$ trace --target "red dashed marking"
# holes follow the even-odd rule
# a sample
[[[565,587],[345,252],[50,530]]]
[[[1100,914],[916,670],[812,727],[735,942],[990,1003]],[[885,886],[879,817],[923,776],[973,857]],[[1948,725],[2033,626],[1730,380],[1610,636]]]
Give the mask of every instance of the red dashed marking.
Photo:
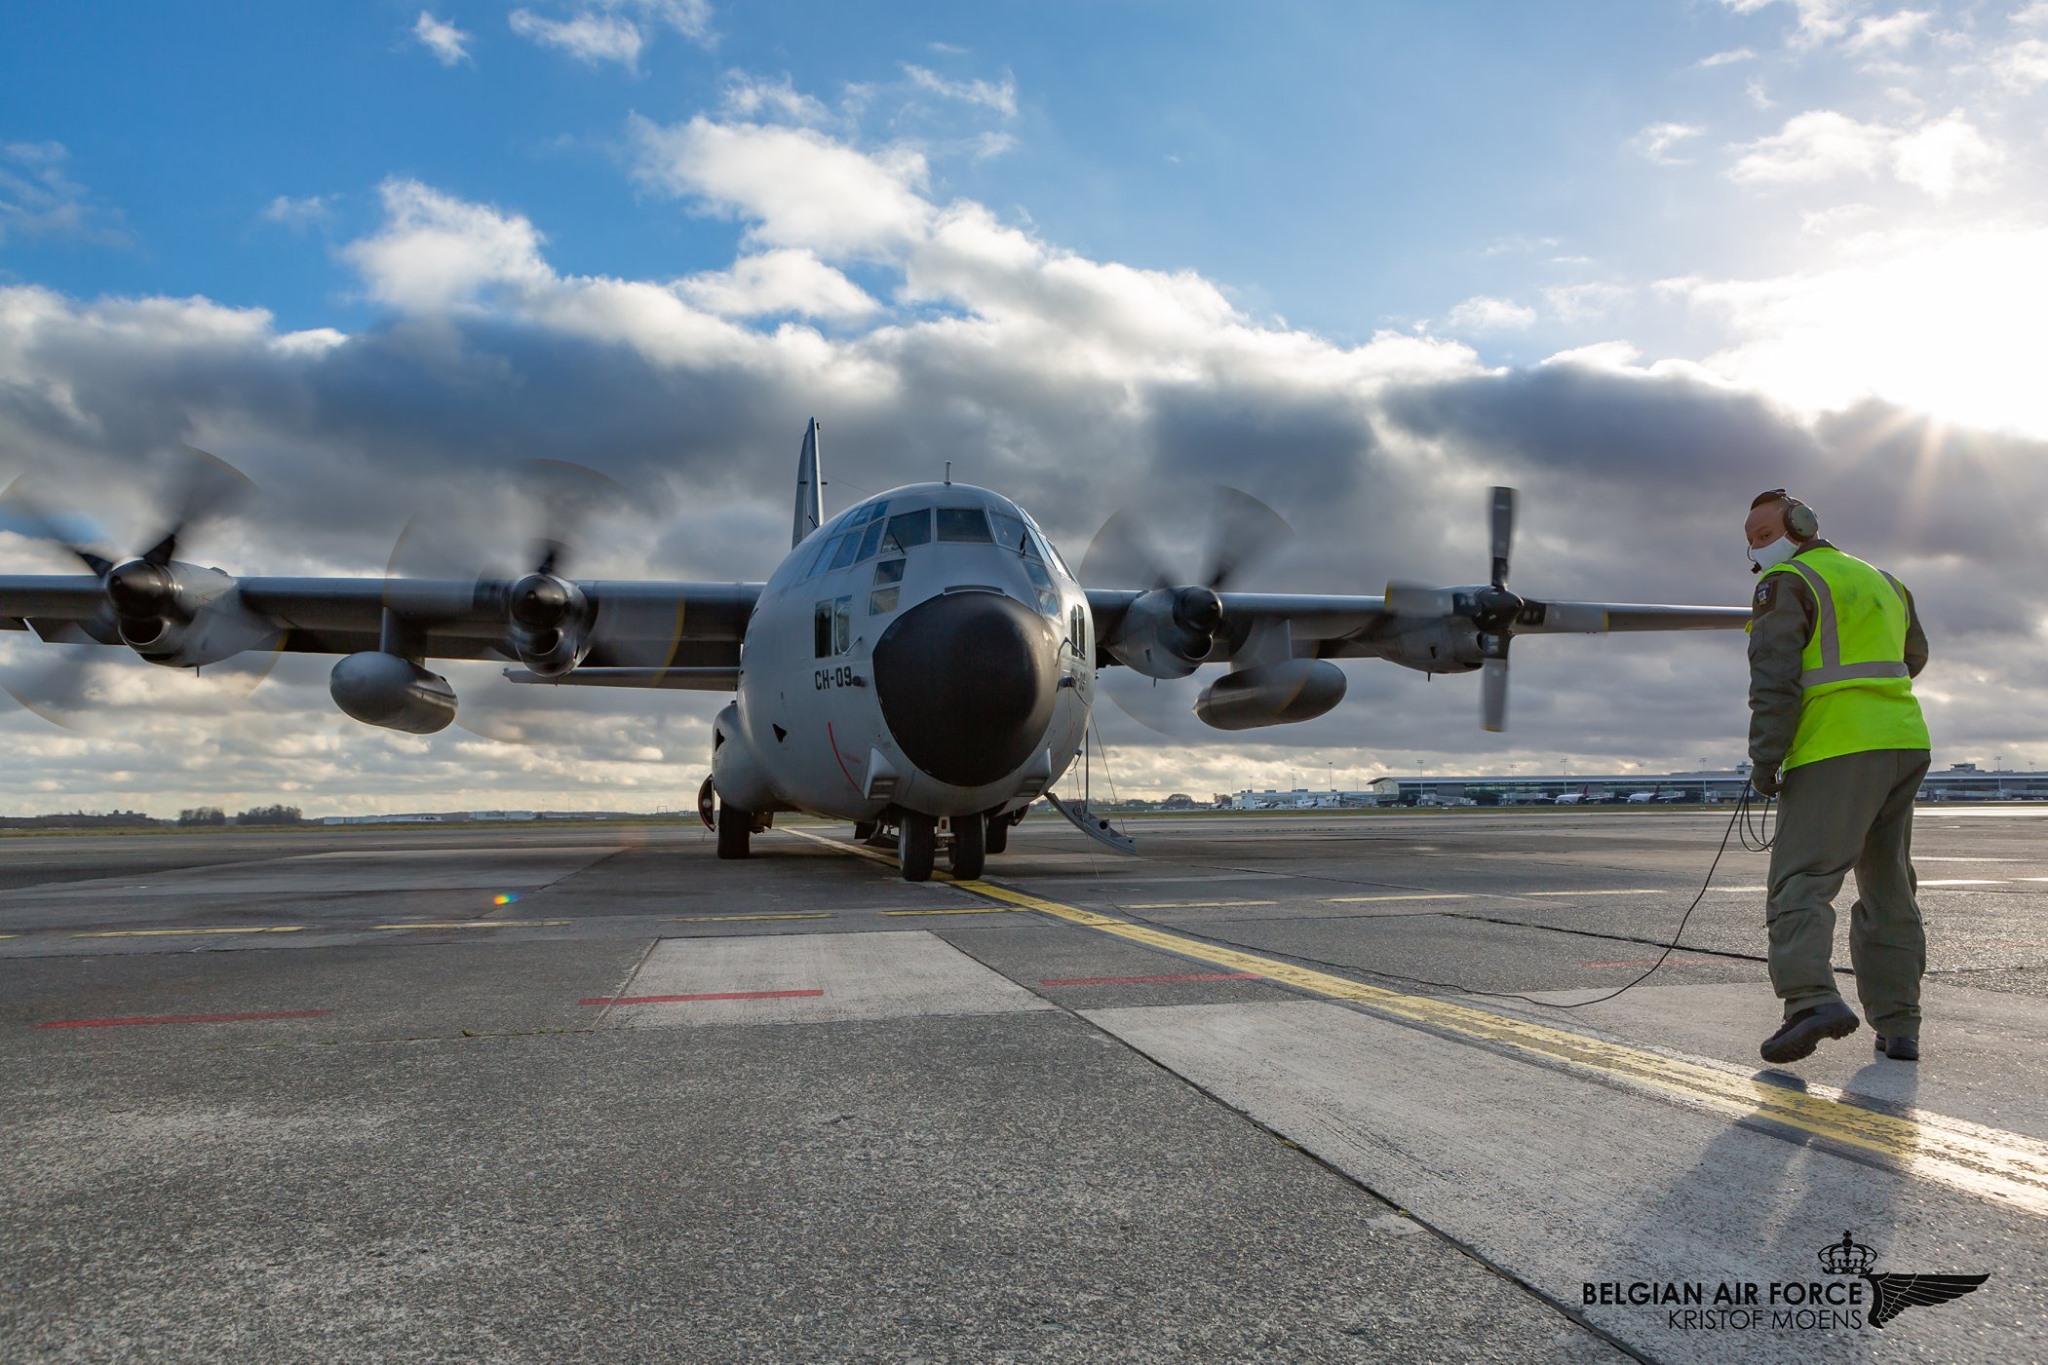
[[[85,1019],[46,1022],[35,1026],[40,1029],[87,1028],[241,1022],[315,1018],[331,1014],[330,1009],[259,1012],[244,1012],[192,1015]]]
[[[578,1003],[583,1006],[637,1005],[643,1004],[802,998],[823,996],[822,989],[793,989],[787,990],[661,995],[633,997],[597,997],[581,999]]]
[[[1248,973],[1201,973],[1197,974],[1045,979],[1038,983],[1044,986],[1081,986],[1216,981],[1259,980],[1259,975]]]

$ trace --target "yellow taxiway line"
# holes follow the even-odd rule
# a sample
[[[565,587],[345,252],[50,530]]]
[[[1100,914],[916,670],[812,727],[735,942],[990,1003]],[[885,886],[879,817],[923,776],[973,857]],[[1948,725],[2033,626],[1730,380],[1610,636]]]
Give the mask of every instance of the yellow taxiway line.
[[[702,923],[749,921],[777,921],[822,919],[835,917],[833,912],[804,912],[800,913],[770,913],[692,916],[678,916],[673,918],[678,922]]]
[[[2037,1216],[2048,1216],[2048,1143],[1923,1110],[1888,1115],[1854,1103],[1838,1089],[1812,1084],[1798,1091],[1762,1078],[1750,1070],[1719,1062],[1623,1045],[1447,999],[1389,990],[1248,951],[1217,945],[1155,927],[1037,897],[983,880],[955,880],[958,889],[1183,957],[1240,972],[1503,1050],[1701,1110],[1780,1125],[1881,1159],[1907,1174]],[[788,832],[891,865],[894,859],[818,836]]]
[[[474,929],[491,929],[507,927],[540,927],[568,925],[570,921],[566,919],[522,920],[484,920],[465,921],[396,923],[376,924],[369,926],[371,930],[380,931]]]
[[[282,925],[276,926],[173,928],[73,932],[70,938],[100,938],[281,933],[304,931],[304,925]]]

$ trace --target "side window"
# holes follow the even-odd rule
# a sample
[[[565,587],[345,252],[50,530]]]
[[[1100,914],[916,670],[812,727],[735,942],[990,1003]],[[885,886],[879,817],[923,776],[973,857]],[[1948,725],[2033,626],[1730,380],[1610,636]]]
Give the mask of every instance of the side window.
[[[828,658],[833,652],[833,613],[831,600],[816,602],[814,609],[814,658]]]
[[[834,599],[832,617],[832,635],[833,653],[842,655],[850,652],[852,643],[852,599],[849,595]]]
[[[891,559],[878,562],[875,568],[873,580],[877,586],[902,582],[907,561],[900,559]]]
[[[888,520],[886,533],[881,545],[882,552],[903,551],[928,543],[931,538],[931,514],[929,509],[897,514]]]
[[[937,527],[937,540],[941,543],[989,543],[992,538],[987,514],[981,508],[941,508],[936,511]]]
[[[896,586],[872,590],[869,601],[869,615],[883,615],[894,611],[898,605],[901,589]]]
[[[1048,571],[1041,562],[1033,559],[1025,561],[1026,571],[1036,590],[1037,602],[1040,612],[1055,621],[1059,619],[1059,600]]]

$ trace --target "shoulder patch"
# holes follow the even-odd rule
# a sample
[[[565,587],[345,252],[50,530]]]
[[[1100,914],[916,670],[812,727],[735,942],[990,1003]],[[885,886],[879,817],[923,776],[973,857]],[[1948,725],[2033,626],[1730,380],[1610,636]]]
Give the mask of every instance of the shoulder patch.
[[[1774,603],[1779,575],[1765,574],[1757,584],[1753,597],[1753,612],[1760,615],[1769,611]]]

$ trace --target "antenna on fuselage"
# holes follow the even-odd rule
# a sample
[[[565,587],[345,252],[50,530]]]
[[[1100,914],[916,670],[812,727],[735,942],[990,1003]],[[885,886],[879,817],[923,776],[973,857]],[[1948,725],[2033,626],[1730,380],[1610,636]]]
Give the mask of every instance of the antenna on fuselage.
[[[823,523],[823,505],[819,442],[819,424],[815,418],[810,418],[800,452],[793,530],[792,548]]]
[[[953,461],[945,461],[944,482],[949,487],[952,481],[951,474]]]

